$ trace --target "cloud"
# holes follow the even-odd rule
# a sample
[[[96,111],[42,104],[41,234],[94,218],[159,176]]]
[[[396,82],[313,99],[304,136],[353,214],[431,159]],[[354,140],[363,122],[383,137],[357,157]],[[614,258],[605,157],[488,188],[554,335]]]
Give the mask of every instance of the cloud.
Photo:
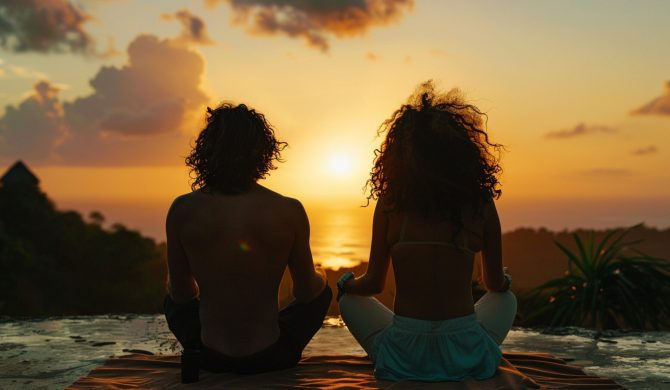
[[[99,57],[105,59],[117,57],[122,55],[123,53],[117,49],[115,41],[113,37],[108,37],[107,42],[107,46],[105,50],[99,53]]]
[[[592,125],[587,125],[584,123],[579,123],[573,128],[561,130],[553,131],[546,134],[545,133],[545,137],[549,139],[566,139],[578,137],[587,135],[592,134],[601,133],[612,134],[618,131],[614,128],[606,126]]]
[[[179,42],[150,35],[140,35],[131,42],[127,50],[128,60],[126,65],[119,67],[102,67],[90,82],[93,93],[69,102],[60,103],[55,88],[40,94],[44,87],[35,94],[16,107],[9,107],[1,120],[0,136],[5,137],[7,146],[24,139],[21,149],[1,149],[2,157],[23,158],[29,153],[32,158],[47,163],[115,165],[146,165],[176,163],[188,144],[189,136],[185,134],[185,124],[195,124],[201,110],[209,99],[200,87],[205,62],[200,55]],[[43,136],[62,132],[69,136],[65,139]],[[59,132],[54,129],[66,129]],[[34,149],[29,148],[35,142]]]
[[[205,0],[207,5],[214,5],[221,2],[228,3],[232,9],[235,22],[246,27],[247,31],[256,35],[271,35],[282,34],[290,37],[303,39],[308,45],[324,52],[329,50],[329,37],[345,38],[363,35],[372,27],[383,26],[397,22],[405,13],[412,9],[414,0],[321,0],[317,1],[301,0]]]
[[[637,149],[632,152],[633,155],[640,156],[652,154],[654,154],[658,152],[658,150],[655,146],[651,145],[652,146],[649,146]]]
[[[85,30],[84,25],[91,17],[68,0],[1,0],[0,5],[0,47],[17,52],[26,52],[31,51],[44,53],[55,52],[71,52],[88,53],[93,51],[93,40]]]
[[[626,169],[612,168],[596,168],[594,169],[586,170],[581,172],[582,176],[599,177],[621,177],[630,176],[634,173],[631,171]]]
[[[648,103],[632,111],[630,115],[670,115],[670,81],[667,81],[665,85],[665,90],[663,95],[654,99]]]
[[[204,70],[204,61],[199,54],[171,40],[163,40],[151,35],[140,35],[133,40],[128,47],[128,64],[120,68],[112,67],[102,67],[90,83],[94,93],[64,106],[71,123],[95,123],[101,131],[130,135],[142,135],[162,133],[174,130],[187,112],[206,104],[207,97],[200,89],[200,80]]]
[[[182,25],[182,30],[180,39],[187,42],[208,45],[213,44],[213,41],[209,37],[207,33],[205,24],[203,20],[186,9],[182,9],[174,13],[166,13],[161,16],[165,20],[178,20]]]
[[[46,81],[40,81],[34,85],[32,93],[16,107],[8,106],[4,115],[0,120],[0,153],[4,156],[8,155],[14,158],[22,158],[32,161],[51,161],[59,159],[54,151],[66,139],[68,132],[68,127],[64,117],[63,107],[58,99],[58,88]]]
[[[28,68],[7,63],[3,62],[0,62],[0,77],[12,78],[31,79],[44,79],[48,78],[45,73]]]

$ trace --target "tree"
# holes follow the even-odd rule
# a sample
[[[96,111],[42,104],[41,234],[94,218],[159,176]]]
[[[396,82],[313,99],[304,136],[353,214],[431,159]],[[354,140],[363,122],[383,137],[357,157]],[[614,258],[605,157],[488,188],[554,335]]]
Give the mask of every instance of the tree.
[[[105,221],[105,217],[104,216],[101,212],[97,211],[92,211],[89,215],[89,219],[93,224],[101,226]]]

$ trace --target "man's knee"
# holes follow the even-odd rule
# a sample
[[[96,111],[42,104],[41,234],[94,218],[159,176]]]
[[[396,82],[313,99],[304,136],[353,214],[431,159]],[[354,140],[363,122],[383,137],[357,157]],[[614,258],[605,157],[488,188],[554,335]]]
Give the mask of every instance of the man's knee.
[[[173,318],[196,317],[199,315],[199,303],[200,303],[198,298],[194,298],[186,302],[181,303],[177,303],[172,299],[170,295],[166,295],[163,306],[165,316],[168,321]]]
[[[332,296],[333,296],[331,288],[326,284],[324,289],[315,299],[305,305],[311,308],[308,310],[318,312],[323,314],[324,318],[327,313],[329,307],[332,300]]]
[[[323,291],[322,291],[317,299],[319,301],[320,305],[320,306],[324,306],[326,309],[329,307],[332,300],[333,295],[332,290],[328,284],[326,284],[326,285]]]
[[[164,311],[168,327],[179,341],[185,347],[197,347],[200,342],[200,329],[201,327],[199,317],[199,300],[196,298],[183,303],[176,303],[168,294],[164,300]]]

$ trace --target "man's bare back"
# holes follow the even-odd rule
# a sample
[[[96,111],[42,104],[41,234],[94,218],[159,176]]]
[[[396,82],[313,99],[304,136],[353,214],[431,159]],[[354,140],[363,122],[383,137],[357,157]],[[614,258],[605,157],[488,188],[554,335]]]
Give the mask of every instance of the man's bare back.
[[[276,342],[279,337],[277,293],[283,273],[288,265],[294,282],[294,294],[298,302],[307,302],[315,298],[324,288],[324,280],[314,269],[309,243],[309,224],[303,207],[297,200],[285,197],[255,183],[248,191],[237,195],[198,191],[181,196],[175,200],[168,215],[167,226],[171,295],[176,302],[184,302],[199,294],[200,302],[201,340],[204,345],[228,356],[246,356],[262,350]]]
[[[258,184],[281,161],[281,151],[288,145],[275,137],[274,130],[263,114],[243,104],[224,103],[214,108],[207,108],[205,126],[200,132],[185,162],[190,169],[193,192],[176,198],[169,210],[166,223],[168,257],[169,293],[164,302],[164,310],[168,326],[184,349],[183,382],[194,382],[199,368],[214,372],[230,372],[249,374],[285,369],[297,365],[306,346],[322,325],[330,304],[332,292],[325,282],[325,276],[315,270],[309,243],[310,228],[306,213],[300,202],[280,195]],[[278,289],[286,267],[292,275],[294,302],[278,310]]]

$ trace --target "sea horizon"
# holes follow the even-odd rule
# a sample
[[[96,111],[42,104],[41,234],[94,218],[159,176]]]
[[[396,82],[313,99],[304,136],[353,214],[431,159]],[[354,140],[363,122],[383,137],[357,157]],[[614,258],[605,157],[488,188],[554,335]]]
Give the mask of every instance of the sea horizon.
[[[496,202],[501,221],[503,233],[508,233],[521,228],[542,229],[558,232],[569,230],[599,230],[629,227],[641,223],[648,227],[663,230],[670,228],[670,203],[665,197],[615,198],[547,198],[537,197],[517,198],[504,196]],[[59,210],[79,212],[85,219],[93,211],[101,212],[105,219],[103,226],[109,227],[118,223],[154,239],[158,242],[165,242],[164,220],[173,198],[149,199],[61,198],[52,196],[47,189],[47,194],[54,202]],[[372,218],[375,203],[371,202],[366,206],[367,201],[364,196],[346,198],[342,197],[322,200],[304,199],[294,195],[289,195],[301,200],[307,212],[311,224],[312,244],[324,239],[323,235],[332,234],[341,237],[343,233],[336,231],[340,228],[354,229],[359,235],[354,236],[358,242],[366,238],[365,245],[369,247],[369,240],[371,236]]]

